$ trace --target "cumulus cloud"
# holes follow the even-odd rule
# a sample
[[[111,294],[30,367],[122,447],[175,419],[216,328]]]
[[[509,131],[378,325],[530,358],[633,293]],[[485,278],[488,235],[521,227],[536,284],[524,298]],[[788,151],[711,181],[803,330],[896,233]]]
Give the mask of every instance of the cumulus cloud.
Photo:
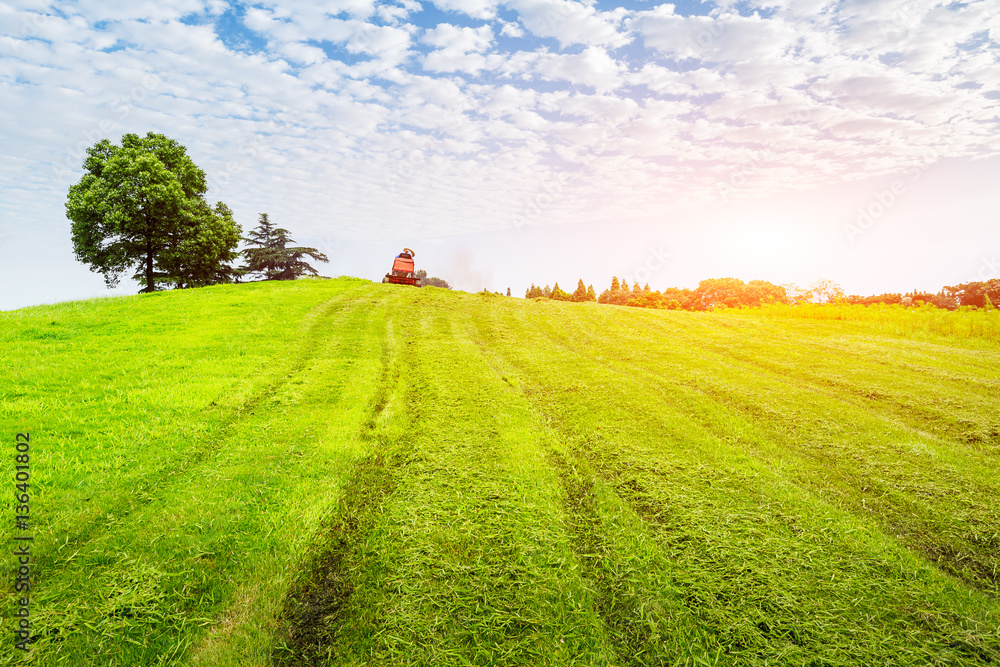
[[[708,16],[685,16],[675,13],[673,5],[663,5],[652,10],[640,13],[626,22],[627,26],[636,31],[647,45],[669,56],[680,59],[696,59],[708,62],[735,62],[746,61],[759,62],[779,58],[793,50],[800,38],[795,28],[779,16],[764,20],[758,15],[745,17],[735,13],[714,13]]]
[[[487,58],[480,54],[489,48],[493,40],[493,33],[490,25],[484,25],[477,28],[459,27],[449,24],[440,24],[433,29],[426,32],[422,39],[424,43],[438,48],[424,58],[424,67],[429,70],[439,72],[447,72],[462,71],[474,73],[487,66]]]
[[[630,37],[620,29],[620,24],[627,13],[625,9],[619,8],[610,12],[599,12],[592,6],[571,0],[507,0],[506,5],[518,12],[522,25],[530,32],[540,37],[555,38],[563,47],[575,44],[602,46],[622,46],[630,42]]]
[[[492,29],[487,24],[477,28],[459,27],[449,24],[440,24],[433,29],[427,31],[422,38],[423,42],[441,49],[449,49],[464,53],[473,51],[481,52],[489,47],[493,39]]]
[[[509,22],[501,22],[502,26],[500,34],[507,37],[516,38],[522,37],[524,33],[523,29],[515,23]]]
[[[432,0],[433,4],[441,10],[463,13],[477,19],[491,19],[495,16],[496,10],[496,3],[492,0]]]
[[[539,60],[535,69],[544,79],[569,82],[574,85],[591,87],[600,93],[609,92],[621,86],[623,79],[623,67],[604,50],[597,47],[588,47],[582,53],[573,55],[547,54]]]

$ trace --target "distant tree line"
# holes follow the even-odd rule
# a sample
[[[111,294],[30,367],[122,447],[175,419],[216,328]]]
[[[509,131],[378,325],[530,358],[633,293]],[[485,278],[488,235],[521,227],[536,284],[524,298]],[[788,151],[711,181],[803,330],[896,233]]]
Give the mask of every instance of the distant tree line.
[[[708,279],[701,281],[696,289],[679,288],[673,287],[660,291],[651,290],[647,284],[641,288],[636,281],[630,289],[626,283],[619,284],[617,277],[613,277],[610,288],[602,293],[598,299],[599,303],[659,309],[708,310],[721,307],[747,307],[758,306],[772,302],[786,302],[787,296],[785,288],[765,281],[755,280],[747,283],[735,278]]]
[[[899,304],[903,306],[916,306],[927,304],[952,310],[962,307],[979,308],[991,308],[1000,303],[1000,278],[945,287],[937,293],[914,291],[907,293],[888,293],[872,296],[847,295],[839,285],[828,280],[820,280],[803,289],[793,284],[778,285],[762,280],[744,281],[734,278],[703,279],[695,289],[670,287],[661,291],[651,290],[648,284],[641,287],[638,282],[631,284],[613,277],[609,288],[596,297],[592,286],[585,287],[581,279],[574,293],[570,294],[561,289],[557,283],[551,288],[547,285],[541,289],[533,284],[525,293],[526,298],[544,298],[562,301],[584,302],[658,309],[704,311],[725,308],[757,307],[774,303],[794,305],[802,303],[853,304]]]
[[[925,292],[914,290],[908,293],[886,294],[869,297],[849,296],[844,300],[848,303],[868,305],[876,303],[899,304],[906,306],[928,304],[944,309],[953,310],[964,307],[990,309],[1000,304],[1000,279],[991,279],[987,281],[977,281],[944,287],[936,293]]]
[[[651,290],[648,284],[641,287],[637,281],[630,287],[627,282],[613,277],[609,288],[597,296],[592,285],[585,286],[581,278],[578,282],[576,290],[571,294],[561,289],[557,283],[551,288],[547,285],[541,289],[534,284],[526,291],[525,298],[544,298],[561,301],[582,302],[595,302],[603,304],[660,309],[708,310],[718,307],[756,306],[771,302],[788,302],[785,288],[762,281],[752,281],[748,284],[734,278],[703,280],[697,289],[669,288],[662,291]]]
[[[526,292],[525,298],[533,299],[536,298],[545,298],[559,301],[582,302],[593,302],[597,301],[597,296],[592,285],[585,287],[581,278],[576,289],[572,294],[566,292],[560,288],[557,281],[552,289],[547,285],[542,288],[537,287],[533,282]]]

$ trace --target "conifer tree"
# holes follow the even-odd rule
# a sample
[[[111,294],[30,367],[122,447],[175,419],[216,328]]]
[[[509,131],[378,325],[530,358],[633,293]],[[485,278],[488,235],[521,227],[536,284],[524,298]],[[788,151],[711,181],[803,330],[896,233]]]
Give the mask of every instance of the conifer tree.
[[[243,251],[247,264],[240,268],[242,272],[262,275],[265,280],[292,280],[306,273],[318,275],[317,271],[301,258],[308,256],[317,261],[328,262],[328,258],[314,247],[286,247],[293,242],[287,229],[277,227],[269,221],[268,214],[261,213],[257,227],[244,240],[252,244]]]
[[[557,281],[549,294],[549,298],[554,300],[565,301],[569,301],[573,298],[571,295],[563,290],[559,286]]]
[[[639,286],[638,282],[636,280],[633,284],[632,289],[630,294],[630,298],[641,298],[642,294],[642,290]]]
[[[580,279],[576,289],[572,295],[572,302],[582,302],[588,300],[587,291],[582,279]]]

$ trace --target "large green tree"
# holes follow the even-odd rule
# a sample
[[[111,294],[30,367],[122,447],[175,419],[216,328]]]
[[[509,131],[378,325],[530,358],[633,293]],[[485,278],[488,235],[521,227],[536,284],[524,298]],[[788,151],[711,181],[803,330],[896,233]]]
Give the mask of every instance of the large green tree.
[[[214,209],[203,199],[207,189],[205,174],[187,155],[185,147],[163,135],[150,132],[144,138],[134,134],[123,135],[120,147],[105,139],[88,149],[83,166],[86,172],[78,183],[70,187],[66,204],[67,217],[72,221],[72,239],[76,258],[104,276],[108,288],[117,285],[123,272],[133,267],[144,292],[152,292],[159,286],[189,287],[229,281],[233,271],[226,263],[235,258],[241,231],[225,204],[219,203]]]
[[[288,230],[278,227],[271,223],[266,213],[261,213],[258,225],[245,240],[250,244],[243,252],[247,264],[240,268],[242,272],[261,275],[266,280],[291,280],[307,273],[318,275],[317,271],[302,258],[307,256],[317,261],[328,262],[328,258],[314,247],[288,247],[293,241]]]

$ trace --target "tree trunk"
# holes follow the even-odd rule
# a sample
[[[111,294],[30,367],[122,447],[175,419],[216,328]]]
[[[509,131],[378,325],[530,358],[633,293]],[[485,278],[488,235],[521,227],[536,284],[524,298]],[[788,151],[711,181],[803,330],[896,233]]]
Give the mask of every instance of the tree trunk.
[[[151,241],[147,241],[146,264],[146,286],[143,292],[150,293],[154,291],[153,262],[153,250]]]

